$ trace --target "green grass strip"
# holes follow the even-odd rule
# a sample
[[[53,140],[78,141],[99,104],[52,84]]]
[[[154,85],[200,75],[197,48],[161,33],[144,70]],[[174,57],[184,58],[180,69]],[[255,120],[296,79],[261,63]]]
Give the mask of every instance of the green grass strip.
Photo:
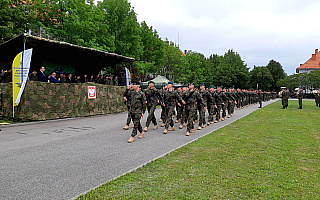
[[[320,119],[320,108],[316,107],[313,101],[304,101],[303,110],[298,110],[298,101],[290,101],[288,109],[282,110],[280,100],[251,114],[190,144],[148,164],[144,167],[105,184],[79,198],[80,199],[320,199]]]

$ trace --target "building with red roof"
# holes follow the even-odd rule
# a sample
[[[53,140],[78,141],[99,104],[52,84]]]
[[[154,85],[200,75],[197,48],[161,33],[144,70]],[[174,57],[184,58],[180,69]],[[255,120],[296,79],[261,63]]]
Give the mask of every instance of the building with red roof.
[[[307,72],[308,73],[312,71],[319,70],[320,70],[320,53],[317,48],[316,50],[315,48],[315,52],[310,59],[303,64],[302,64],[296,69],[296,73],[303,73]]]

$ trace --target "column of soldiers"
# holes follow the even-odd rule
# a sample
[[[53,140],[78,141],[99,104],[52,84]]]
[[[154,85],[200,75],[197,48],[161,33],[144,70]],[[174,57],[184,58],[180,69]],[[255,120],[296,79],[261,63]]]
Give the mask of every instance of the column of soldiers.
[[[170,131],[175,131],[175,123],[179,123],[179,130],[186,126],[186,136],[188,136],[196,131],[195,126],[197,122],[198,124],[197,130],[201,130],[214,123],[217,123],[233,116],[236,105],[238,110],[250,105],[260,103],[260,107],[262,107],[262,101],[266,101],[276,98],[276,93],[266,92],[251,90],[244,90],[231,88],[229,89],[219,87],[215,88],[212,85],[207,88],[202,83],[198,90],[193,83],[175,89],[172,82],[170,82],[160,90],[155,88],[154,82],[150,81],[147,89],[143,92],[139,87],[140,83],[135,82],[135,83],[129,85],[124,93],[124,99],[128,108],[128,116],[126,124],[123,129],[128,130],[131,121],[133,121],[133,130],[130,138],[127,142],[132,143],[138,131],[140,132],[139,139],[142,139],[144,135],[148,130],[151,123],[154,125],[152,130],[157,130],[158,126],[155,112],[157,105],[161,105],[161,114],[159,122],[162,122],[161,127],[164,127],[163,133],[166,134]],[[143,130],[140,121],[144,114],[146,109],[148,110],[148,117],[144,128]],[[206,122],[206,112],[208,112],[208,117]]]

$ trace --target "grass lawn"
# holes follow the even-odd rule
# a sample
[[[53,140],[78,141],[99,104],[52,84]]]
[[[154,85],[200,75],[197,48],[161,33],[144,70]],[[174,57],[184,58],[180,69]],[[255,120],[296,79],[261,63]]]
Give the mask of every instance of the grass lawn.
[[[316,107],[314,101],[304,101],[303,110],[298,110],[298,101],[289,101],[289,108],[281,110],[281,100],[253,113],[248,116],[237,121],[163,157],[146,165],[142,168],[105,184],[81,197],[78,199],[320,199],[320,108]]]

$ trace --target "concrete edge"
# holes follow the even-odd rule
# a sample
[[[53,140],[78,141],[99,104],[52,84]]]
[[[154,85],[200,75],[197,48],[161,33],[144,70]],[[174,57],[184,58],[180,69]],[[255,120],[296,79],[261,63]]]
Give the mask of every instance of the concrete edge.
[[[213,129],[213,130],[206,133],[182,145],[167,152],[155,158],[140,165],[118,176],[112,179],[106,181],[99,185],[92,188],[91,189],[72,198],[69,200],[75,200],[81,196],[82,195],[84,195],[93,190],[94,190],[103,185],[119,178],[122,176],[123,176],[139,169],[152,162],[169,154],[174,151],[183,147],[198,140],[199,139],[208,135],[224,127],[233,123],[238,120],[243,118],[258,110],[258,109],[250,113],[246,114],[238,119],[231,120],[231,121],[222,126],[218,128]],[[268,101],[268,104],[261,107],[264,107],[271,104],[276,102],[280,100],[278,99]],[[272,101],[274,102],[271,102]]]

